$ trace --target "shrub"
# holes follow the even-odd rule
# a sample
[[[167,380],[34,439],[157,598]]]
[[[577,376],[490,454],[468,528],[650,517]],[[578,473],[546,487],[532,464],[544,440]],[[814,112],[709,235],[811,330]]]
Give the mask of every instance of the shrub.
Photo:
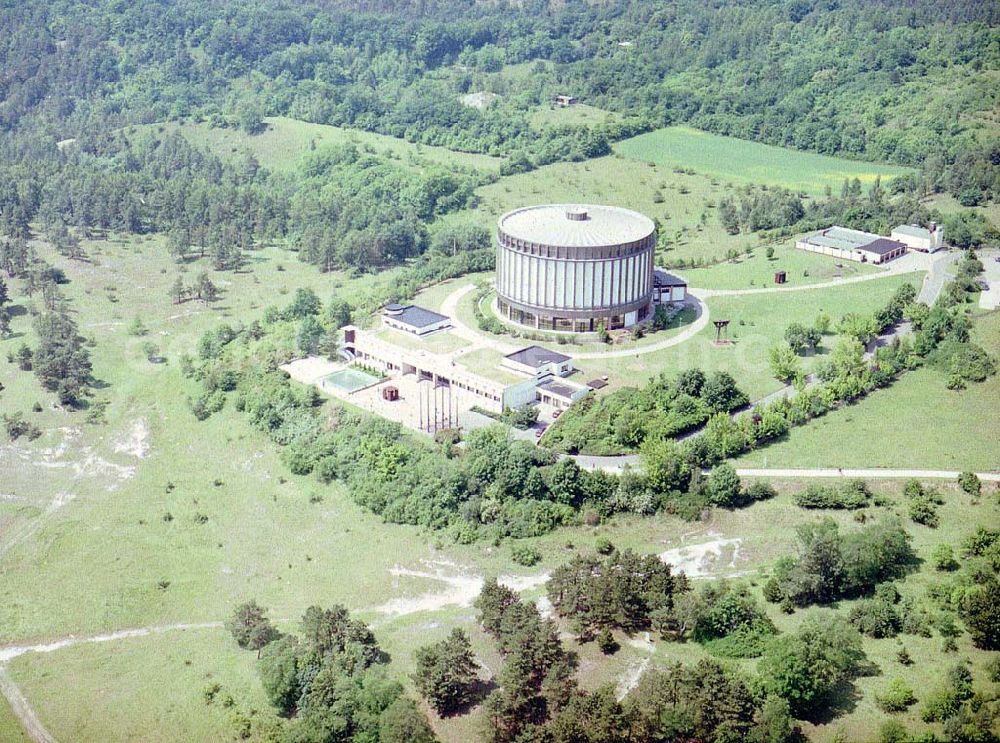
[[[916,701],[913,691],[902,678],[897,677],[891,680],[883,694],[875,693],[876,704],[882,711],[890,713],[903,712]]]
[[[815,484],[811,485],[795,496],[795,503],[801,507],[809,509],[820,509],[824,508],[853,510],[867,506],[871,498],[871,494],[864,482],[860,480],[853,480],[838,487]]]
[[[915,523],[925,525],[931,528],[936,528],[940,522],[940,518],[936,510],[934,503],[926,496],[922,496],[911,499],[909,506],[909,513],[911,520]]]
[[[541,560],[541,554],[536,548],[525,545],[518,545],[512,548],[511,553],[512,560],[517,564],[528,567],[535,565]]]
[[[936,570],[941,571],[954,571],[960,566],[954,556],[954,552],[951,546],[947,544],[939,544],[934,549],[931,556],[931,561]]]
[[[974,497],[978,497],[981,493],[981,482],[977,475],[973,472],[962,472],[958,478],[958,483],[962,490]]]
[[[745,490],[745,499],[749,502],[755,502],[769,499],[775,497],[777,492],[773,486],[769,482],[761,480],[756,480]]]
[[[599,554],[608,555],[612,553],[615,548],[612,542],[608,538],[602,537],[597,540],[596,545],[596,550]]]
[[[874,638],[894,637],[898,634],[902,622],[898,612],[893,604],[879,598],[863,599],[853,606],[849,615],[849,621],[858,631],[867,636]]]
[[[516,428],[522,430],[526,430],[530,428],[537,422],[539,414],[538,407],[531,405],[526,405],[516,408],[506,408],[502,416],[503,421]]]
[[[905,727],[898,720],[888,720],[880,725],[877,739],[877,743],[908,743],[911,739]]]

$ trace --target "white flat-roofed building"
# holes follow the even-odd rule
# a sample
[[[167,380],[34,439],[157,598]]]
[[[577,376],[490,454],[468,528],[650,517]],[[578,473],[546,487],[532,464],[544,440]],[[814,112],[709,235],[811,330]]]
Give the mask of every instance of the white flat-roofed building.
[[[391,379],[407,378],[430,384],[434,388],[451,388],[453,399],[466,401],[466,408],[474,404],[492,413],[500,414],[506,409],[544,402],[561,409],[587,394],[591,388],[561,378],[573,371],[572,358],[538,346],[531,346],[509,355],[502,360],[500,379],[489,377],[489,371],[478,373],[459,364],[448,354],[435,353],[429,350],[408,348],[354,326],[345,326],[341,348],[360,366],[378,370]],[[510,373],[511,369],[524,375],[523,379]]]
[[[933,252],[943,247],[943,228],[932,221],[927,229],[916,225],[901,225],[896,227],[890,235],[891,239],[901,242],[911,249],[923,252]]]
[[[584,397],[591,391],[589,387],[563,379],[551,378],[538,385],[536,393],[538,401],[561,410],[568,408],[574,402]]]

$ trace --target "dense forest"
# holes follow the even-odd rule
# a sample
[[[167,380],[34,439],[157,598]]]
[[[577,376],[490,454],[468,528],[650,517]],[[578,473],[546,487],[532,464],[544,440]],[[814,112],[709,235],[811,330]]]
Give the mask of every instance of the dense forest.
[[[977,2],[762,2],[584,3],[481,4],[462,0],[392,3],[267,0],[246,4],[184,0],[135,4],[31,0],[5,8],[0,28],[0,231],[22,237],[31,222],[132,232],[169,231],[177,252],[210,250],[219,268],[239,266],[241,252],[261,242],[285,239],[318,266],[376,268],[422,253],[428,242],[426,225],[435,215],[468,205],[476,177],[455,171],[414,174],[346,147],[317,153],[293,175],[279,177],[251,162],[225,163],[170,134],[130,129],[132,125],[185,120],[257,131],[268,114],[383,133],[417,142],[504,156],[504,172],[607,154],[611,140],[681,121],[710,131],[808,150],[918,166],[922,173],[899,186],[917,194],[946,189],[970,206],[1000,195],[1000,141],[993,117],[999,92],[991,76],[1000,61],[997,4]],[[613,124],[535,126],[529,112],[561,91],[618,114]],[[736,208],[726,208],[732,230],[767,225]],[[461,105],[461,94],[486,91],[499,96],[483,109]]]

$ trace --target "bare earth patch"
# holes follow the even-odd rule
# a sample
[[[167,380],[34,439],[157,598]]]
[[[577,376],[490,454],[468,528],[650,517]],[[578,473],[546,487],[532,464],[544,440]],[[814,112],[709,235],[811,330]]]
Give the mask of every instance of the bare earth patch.
[[[123,453],[141,459],[145,458],[150,450],[150,432],[148,423],[144,417],[133,421],[130,429],[116,438],[113,443],[113,450],[117,453]]]
[[[431,580],[445,585],[443,590],[429,592],[416,596],[393,599],[374,609],[380,613],[395,616],[400,616],[423,612],[437,611],[449,606],[469,607],[482,590],[485,577],[467,571],[454,563],[445,561],[424,561],[425,570],[416,570],[399,566],[390,569],[390,574],[396,578],[405,577]],[[519,592],[543,585],[549,578],[547,573],[534,576],[499,576],[498,581],[512,590]]]
[[[674,572],[682,572],[691,578],[733,577],[741,574],[737,567],[741,559],[740,550],[743,542],[742,538],[723,538],[716,532],[709,531],[706,536],[718,537],[710,541],[669,549],[658,555],[662,561],[671,565]]]

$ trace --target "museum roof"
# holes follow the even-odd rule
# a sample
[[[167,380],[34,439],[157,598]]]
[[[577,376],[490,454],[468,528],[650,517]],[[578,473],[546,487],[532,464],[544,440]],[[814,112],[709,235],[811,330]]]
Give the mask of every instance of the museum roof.
[[[879,235],[862,231],[837,226],[833,226],[810,234],[803,238],[804,242],[818,246],[850,251],[860,249],[880,239]]]
[[[503,215],[498,222],[499,228],[512,238],[539,244],[566,247],[602,247],[635,242],[646,238],[655,231],[655,225],[651,219],[637,212],[619,207],[594,205],[549,204],[516,209]]]
[[[562,363],[569,360],[572,357],[535,345],[533,345],[506,355],[505,358],[509,359],[514,362],[523,364],[534,368],[538,368],[550,363]]]

